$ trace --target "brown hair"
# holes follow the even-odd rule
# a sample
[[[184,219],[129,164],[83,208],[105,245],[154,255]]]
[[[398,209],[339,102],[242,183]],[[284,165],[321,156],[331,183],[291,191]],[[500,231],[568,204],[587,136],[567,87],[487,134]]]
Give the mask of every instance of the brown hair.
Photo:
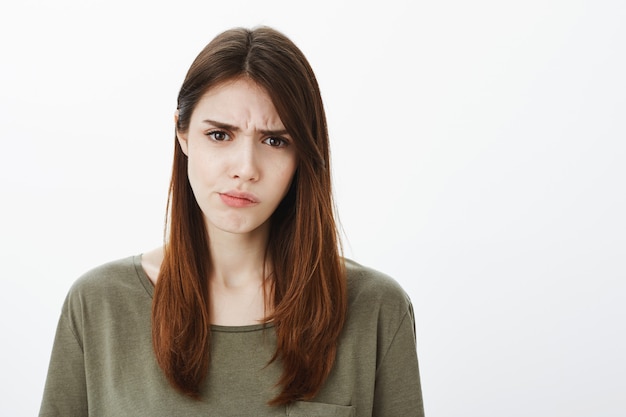
[[[178,132],[187,132],[192,112],[203,94],[220,83],[241,77],[248,77],[267,91],[286,129],[294,140],[298,156],[298,165],[289,191],[272,216],[267,252],[272,268],[272,290],[273,311],[266,319],[274,324],[277,340],[277,349],[271,361],[279,361],[284,369],[278,383],[282,392],[269,403],[275,405],[314,397],[327,378],[335,361],[337,342],[345,320],[347,305],[345,273],[341,258],[332,200],[328,134],[322,100],[314,73],[301,51],[284,35],[266,26],[252,30],[233,29],[220,34],[203,49],[191,65],[178,95]],[[201,384],[209,370],[210,317],[209,312],[208,276],[211,269],[208,240],[203,214],[195,199],[187,177],[187,160],[176,139],[168,205],[169,238],[165,246],[165,255],[155,289],[152,312],[152,338],[157,361],[171,385],[188,396],[198,398]]]

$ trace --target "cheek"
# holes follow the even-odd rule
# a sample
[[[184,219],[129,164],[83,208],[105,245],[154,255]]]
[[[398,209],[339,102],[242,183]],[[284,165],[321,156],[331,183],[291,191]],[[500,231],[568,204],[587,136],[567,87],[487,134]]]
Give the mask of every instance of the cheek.
[[[280,175],[279,173],[280,180],[284,187],[288,188],[292,181],[298,164],[294,161],[288,161],[279,169]]]
[[[189,156],[188,161],[188,168],[187,170],[190,181],[192,181],[201,176],[201,173],[197,171],[199,171],[202,165],[198,163],[195,158]]]
[[[214,163],[211,163],[204,158],[200,158],[192,153],[189,155],[187,173],[190,184],[194,190],[203,185],[208,185],[214,182],[215,176],[214,170],[216,168]]]

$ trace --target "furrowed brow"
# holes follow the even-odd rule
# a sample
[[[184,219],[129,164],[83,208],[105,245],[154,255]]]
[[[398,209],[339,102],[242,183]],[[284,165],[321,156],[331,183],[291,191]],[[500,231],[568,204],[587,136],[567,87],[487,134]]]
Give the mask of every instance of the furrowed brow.
[[[239,127],[226,123],[208,119],[203,120],[203,124],[204,123],[212,125],[218,128],[235,132],[239,132],[241,130]],[[276,130],[258,130],[259,133],[265,136],[281,136],[290,135],[286,129],[278,129]]]
[[[218,128],[227,130],[232,131],[239,131],[240,129],[236,126],[221,122],[208,119],[206,119],[202,122],[205,123],[210,124]]]
[[[288,131],[285,129],[281,129],[283,130],[260,130],[259,132],[265,136],[281,136],[288,135]]]

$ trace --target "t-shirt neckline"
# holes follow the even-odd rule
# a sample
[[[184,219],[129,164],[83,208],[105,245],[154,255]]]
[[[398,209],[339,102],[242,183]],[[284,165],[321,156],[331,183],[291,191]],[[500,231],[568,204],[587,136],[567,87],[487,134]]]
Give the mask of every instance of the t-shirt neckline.
[[[257,324],[253,324],[240,326],[228,326],[212,324],[210,329],[213,331],[228,333],[241,333],[262,330],[275,327],[273,323],[261,323]],[[133,264],[138,278],[150,298],[153,299],[154,293],[154,285],[143,268],[141,262],[142,253],[141,254],[133,256]]]

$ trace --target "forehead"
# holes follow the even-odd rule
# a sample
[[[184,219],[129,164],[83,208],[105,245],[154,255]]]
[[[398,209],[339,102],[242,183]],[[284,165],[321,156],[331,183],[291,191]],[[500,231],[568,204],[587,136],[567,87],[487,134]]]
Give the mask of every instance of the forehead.
[[[239,78],[224,82],[212,87],[202,95],[192,114],[192,121],[202,120],[207,118],[230,124],[244,128],[249,125],[253,125],[259,128],[270,129],[283,128],[282,122],[270,96],[264,88],[248,78]]]

